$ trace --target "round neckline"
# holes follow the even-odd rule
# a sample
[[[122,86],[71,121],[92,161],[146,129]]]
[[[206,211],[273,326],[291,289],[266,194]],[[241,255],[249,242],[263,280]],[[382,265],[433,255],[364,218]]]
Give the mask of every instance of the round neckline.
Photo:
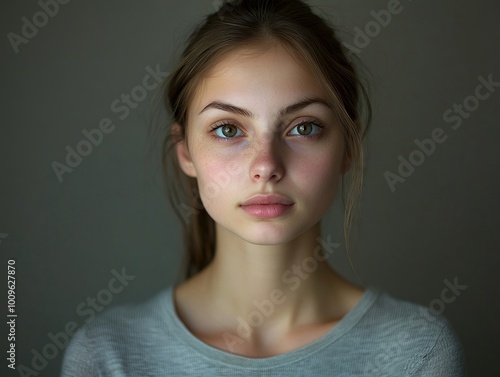
[[[363,316],[372,305],[381,292],[375,287],[367,287],[354,307],[334,326],[319,338],[314,341],[294,350],[278,355],[261,358],[253,358],[235,354],[219,349],[204,342],[192,334],[179,317],[175,309],[175,304],[173,292],[175,288],[174,286],[169,286],[164,293],[161,307],[166,308],[167,317],[162,316],[166,321],[170,320],[170,323],[165,323],[165,328],[171,329],[175,336],[185,344],[210,360],[224,363],[231,367],[260,368],[276,367],[282,365],[292,362],[296,362],[315,353],[344,336]]]

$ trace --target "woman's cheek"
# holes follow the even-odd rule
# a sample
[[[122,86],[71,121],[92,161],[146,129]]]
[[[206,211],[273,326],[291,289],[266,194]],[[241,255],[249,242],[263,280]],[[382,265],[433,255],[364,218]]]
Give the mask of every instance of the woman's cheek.
[[[340,161],[338,161],[335,153],[326,153],[314,156],[314,161],[310,160],[303,160],[308,163],[301,165],[300,174],[300,185],[305,196],[304,198],[312,208],[326,208],[330,206],[334,200],[338,187],[340,175]]]
[[[212,157],[205,160],[206,162],[199,171],[203,173],[198,176],[202,198],[211,201],[220,197],[231,198],[225,195],[233,185],[237,178],[242,172],[242,165],[237,163],[237,161],[224,158],[220,159]]]
[[[297,170],[294,174],[300,174],[301,180],[307,181],[316,185],[331,184],[332,180],[334,180],[336,175],[338,175],[340,170],[340,163],[335,153],[311,153],[313,154],[298,156],[294,156],[294,163],[289,165],[290,171],[295,166]],[[292,171],[288,172],[292,175]]]

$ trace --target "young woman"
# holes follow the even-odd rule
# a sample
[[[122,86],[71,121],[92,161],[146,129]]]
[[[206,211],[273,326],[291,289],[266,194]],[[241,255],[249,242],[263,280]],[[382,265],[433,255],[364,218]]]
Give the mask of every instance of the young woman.
[[[350,176],[345,212],[345,241],[348,246],[349,230],[362,181],[363,163],[363,141],[370,119],[370,107],[362,83],[332,28],[300,0],[244,0],[225,4],[193,32],[180,61],[165,84],[165,101],[173,119],[164,146],[166,175],[174,208],[185,225],[186,254],[183,279],[142,304],[118,306],[103,313],[78,331],[65,354],[62,376],[455,376],[465,375],[462,348],[449,322],[420,306],[396,299],[373,287],[360,287],[341,277],[327,261],[338,245],[321,233],[321,221],[339,194],[339,184]]]

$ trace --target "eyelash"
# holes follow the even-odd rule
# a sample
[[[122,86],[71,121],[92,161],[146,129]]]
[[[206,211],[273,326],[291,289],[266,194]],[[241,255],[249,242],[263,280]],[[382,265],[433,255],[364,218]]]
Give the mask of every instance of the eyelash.
[[[321,122],[314,120],[304,121],[297,124],[292,128],[292,130],[302,125],[311,124],[319,128],[318,132],[314,134],[310,135],[293,135],[302,138],[306,138],[311,140],[319,138],[323,133],[324,126]],[[231,138],[227,138],[220,137],[214,134],[214,131],[222,127],[229,125],[235,127],[241,131],[239,127],[232,123],[228,121],[222,121],[217,123],[208,131],[211,135],[211,137],[218,141],[222,141],[225,142],[230,141],[239,137],[240,136],[236,136]]]

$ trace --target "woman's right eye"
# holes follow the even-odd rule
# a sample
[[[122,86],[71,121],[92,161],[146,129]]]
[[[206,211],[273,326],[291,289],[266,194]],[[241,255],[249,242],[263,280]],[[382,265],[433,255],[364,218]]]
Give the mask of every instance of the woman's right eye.
[[[243,134],[241,130],[236,126],[231,124],[223,124],[221,125],[216,125],[212,130],[218,138],[224,139],[228,139],[240,136]]]

